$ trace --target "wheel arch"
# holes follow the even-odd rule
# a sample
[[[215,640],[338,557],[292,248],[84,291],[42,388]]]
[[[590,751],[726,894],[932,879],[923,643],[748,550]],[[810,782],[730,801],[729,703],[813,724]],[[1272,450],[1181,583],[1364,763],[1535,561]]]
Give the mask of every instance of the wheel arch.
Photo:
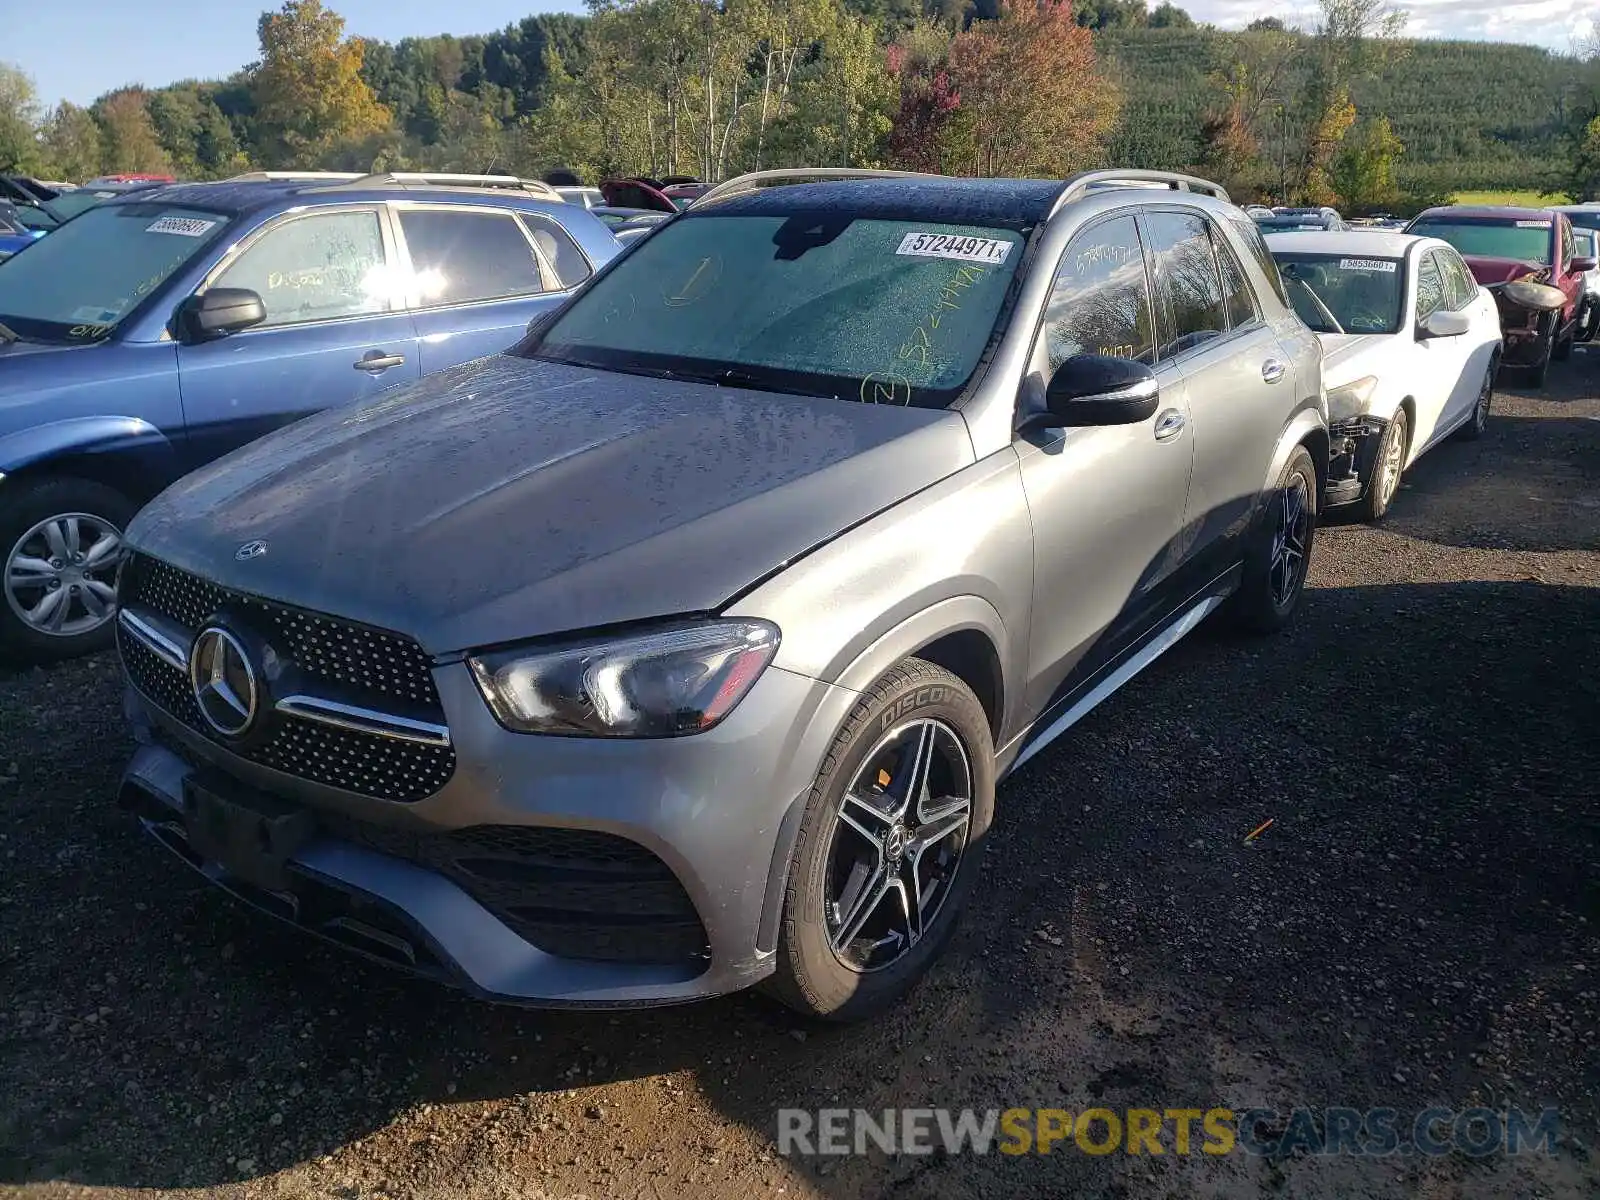
[[[73,418],[27,428],[0,438],[0,480],[5,484],[46,477],[82,478],[112,488],[139,505],[150,499],[177,475],[178,454],[167,436],[155,426],[135,416],[94,416]]]

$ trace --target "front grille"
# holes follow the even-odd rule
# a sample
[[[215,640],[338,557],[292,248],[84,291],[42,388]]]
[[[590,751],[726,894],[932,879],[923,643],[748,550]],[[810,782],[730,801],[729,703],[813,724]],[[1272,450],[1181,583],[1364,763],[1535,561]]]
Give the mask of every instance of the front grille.
[[[329,832],[368,848],[433,870],[454,882],[525,940],[549,953],[568,958],[644,964],[678,964],[708,960],[706,932],[686,891],[668,866],[646,848],[624,838],[600,832],[529,826],[478,826],[442,833],[419,833],[382,827],[326,814],[320,818]]]
[[[131,610],[157,614],[195,634],[222,610],[235,615],[262,635],[278,654],[295,665],[309,687],[324,683],[342,695],[367,698],[374,709],[397,708],[443,725],[443,714],[426,654],[412,639],[226,589],[147,556],[133,555],[123,568],[118,598]],[[414,802],[437,792],[454,773],[454,748],[346,729],[274,713],[263,739],[233,748],[241,757],[312,782],[391,801]],[[196,705],[187,672],[165,661],[119,625],[118,640],[128,678],[141,693],[185,726],[208,738],[212,736]]]
[[[248,620],[275,649],[313,679],[435,709],[440,706],[427,655],[415,641],[399,635],[324,616],[224,588],[148,556],[134,554],[124,566],[119,593],[124,604],[162,614],[195,634],[220,611],[229,610]]]

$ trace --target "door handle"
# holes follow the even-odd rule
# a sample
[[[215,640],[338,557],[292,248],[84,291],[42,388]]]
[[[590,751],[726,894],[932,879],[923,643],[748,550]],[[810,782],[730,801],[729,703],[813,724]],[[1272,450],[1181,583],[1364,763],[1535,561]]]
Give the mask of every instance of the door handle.
[[[1158,415],[1154,428],[1154,435],[1157,441],[1167,441],[1179,436],[1186,424],[1186,418],[1178,409],[1167,409]]]
[[[379,350],[374,350],[369,352],[352,365],[357,369],[373,374],[377,374],[396,366],[402,365],[405,360],[402,355],[388,354]]]
[[[1282,361],[1275,359],[1268,359],[1261,365],[1261,374],[1264,381],[1270,384],[1278,382],[1286,373],[1287,367]]]

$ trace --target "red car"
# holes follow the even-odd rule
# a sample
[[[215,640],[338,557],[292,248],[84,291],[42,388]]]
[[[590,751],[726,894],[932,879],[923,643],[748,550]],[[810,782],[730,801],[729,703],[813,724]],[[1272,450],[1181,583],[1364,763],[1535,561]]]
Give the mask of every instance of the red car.
[[[1496,296],[1504,337],[1503,366],[1525,369],[1535,386],[1543,385],[1551,360],[1566,359],[1576,338],[1583,305],[1583,273],[1596,267],[1596,258],[1578,256],[1569,219],[1562,213],[1532,208],[1451,206],[1427,209],[1406,229],[1409,233],[1442,238],[1461,253],[1478,282]]]

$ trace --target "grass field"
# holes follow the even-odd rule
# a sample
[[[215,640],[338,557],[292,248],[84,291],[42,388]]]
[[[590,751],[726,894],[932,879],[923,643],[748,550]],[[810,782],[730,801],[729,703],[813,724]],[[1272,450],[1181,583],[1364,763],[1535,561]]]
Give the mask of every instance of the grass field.
[[[1552,204],[1567,203],[1569,198],[1563,193],[1541,193],[1537,191],[1466,191],[1454,193],[1452,202],[1461,205],[1500,205],[1541,208]]]

